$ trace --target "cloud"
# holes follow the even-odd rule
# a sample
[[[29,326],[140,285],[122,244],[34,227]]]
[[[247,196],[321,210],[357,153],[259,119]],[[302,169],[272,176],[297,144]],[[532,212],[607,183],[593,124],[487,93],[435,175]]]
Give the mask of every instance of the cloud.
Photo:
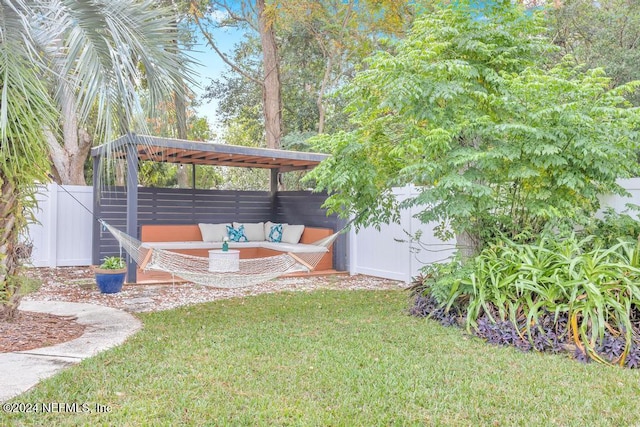
[[[230,14],[226,11],[222,10],[217,9],[219,10],[211,10],[211,11],[207,13],[207,18],[212,21],[217,23],[221,23],[223,21],[228,19]]]

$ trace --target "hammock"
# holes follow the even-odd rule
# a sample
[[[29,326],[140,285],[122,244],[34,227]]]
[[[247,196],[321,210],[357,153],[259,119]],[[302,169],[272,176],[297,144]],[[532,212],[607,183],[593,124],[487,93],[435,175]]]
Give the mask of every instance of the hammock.
[[[148,247],[142,242],[115,228],[104,221],[98,220],[107,229],[142,270],[150,270],[167,272],[182,279],[202,285],[221,288],[236,288],[254,285],[267,281],[288,273],[312,271],[328,251],[329,246],[335,241],[339,232],[306,246],[304,251],[295,253],[290,252],[268,257],[248,259],[213,259],[174,252],[167,250]]]

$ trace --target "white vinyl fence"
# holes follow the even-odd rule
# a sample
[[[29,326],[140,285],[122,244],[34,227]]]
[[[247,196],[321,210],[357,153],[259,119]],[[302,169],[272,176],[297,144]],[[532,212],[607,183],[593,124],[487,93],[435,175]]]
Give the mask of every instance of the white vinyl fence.
[[[92,214],[83,208],[78,202],[82,203],[90,210],[93,205],[93,192],[91,186],[59,186],[55,184],[50,184],[42,187],[37,196],[38,208],[35,213],[36,223],[30,224],[24,239],[33,243],[33,249],[31,259],[31,265],[38,267],[76,266],[91,265],[92,245]]]
[[[602,206],[601,212],[608,207],[612,207],[616,212],[621,213],[627,210],[627,204],[640,205],[640,178],[631,178],[629,179],[621,179],[617,181],[619,185],[626,189],[626,191],[630,193],[630,197],[622,197],[614,195],[609,195],[600,197],[601,206]],[[631,213],[629,214],[635,218],[635,214]]]
[[[423,224],[412,216],[417,212],[412,209],[401,212],[401,223],[382,226],[379,232],[373,228],[367,228],[356,233],[352,231],[349,237],[350,253],[350,274],[364,274],[408,282],[417,275],[423,266],[430,263],[443,261],[453,254],[452,246],[455,241],[443,242],[434,236],[435,223]],[[633,204],[640,205],[640,178],[620,179],[618,183],[630,193],[631,197],[622,197],[613,195],[601,196],[601,202],[603,209],[610,206],[620,213],[626,210],[626,204]],[[418,190],[413,185],[394,189],[394,193],[400,201],[417,194]],[[418,230],[422,230],[422,235],[419,242],[410,243],[407,233],[414,235]]]
[[[429,263],[444,261],[453,254],[453,241],[443,242],[436,238],[433,231],[435,224],[423,224],[413,217],[415,210],[406,210],[401,213],[400,224],[383,225],[379,231],[374,228],[361,229],[357,234],[352,230],[349,236],[350,274],[364,274],[408,282],[419,273],[420,268]],[[92,241],[92,215],[63,190],[68,191],[88,208],[92,208],[92,187],[78,186],[61,186],[51,184],[43,188],[38,196],[39,208],[36,216],[39,223],[30,225],[27,238],[33,242],[32,264],[39,267],[74,266],[91,265]],[[627,203],[640,204],[640,178],[619,180],[621,185],[631,193],[631,197],[605,196],[601,198],[603,206],[610,206],[619,212],[624,211]],[[417,189],[412,186],[394,189],[394,194],[401,200],[417,195]],[[419,242],[411,241],[410,236],[414,236],[419,229],[422,233]]]
[[[413,216],[420,210],[416,209],[406,209],[401,212],[399,224],[382,225],[379,231],[372,227],[360,230],[357,235],[353,229],[349,237],[350,269],[350,274],[364,274],[408,282],[419,273],[420,268],[427,264],[447,260],[454,252],[454,241],[444,242],[434,236],[434,228],[436,224],[423,224]],[[398,201],[402,201],[417,195],[419,191],[413,186],[407,186],[400,188],[394,188],[394,194]],[[421,234],[419,241],[411,241],[411,237],[416,235],[420,230]]]

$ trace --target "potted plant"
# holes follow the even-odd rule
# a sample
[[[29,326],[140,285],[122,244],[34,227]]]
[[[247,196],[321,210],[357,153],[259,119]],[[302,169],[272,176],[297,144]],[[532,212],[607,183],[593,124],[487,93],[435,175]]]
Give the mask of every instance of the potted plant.
[[[116,293],[121,291],[127,271],[125,259],[115,256],[111,256],[105,258],[102,264],[94,269],[96,281],[101,293]]]

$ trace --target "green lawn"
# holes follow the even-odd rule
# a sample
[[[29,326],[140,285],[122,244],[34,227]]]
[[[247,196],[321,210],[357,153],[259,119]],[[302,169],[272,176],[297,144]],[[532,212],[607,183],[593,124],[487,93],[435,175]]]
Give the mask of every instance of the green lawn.
[[[124,345],[86,361],[46,381],[13,402],[59,402],[109,405],[112,411],[106,414],[0,414],[0,425],[245,425],[358,426],[387,425],[640,425],[640,372],[598,365],[583,365],[561,356],[522,353],[515,349],[490,346],[454,328],[444,328],[429,320],[412,318],[406,314],[407,294],[401,291],[319,291],[311,293],[282,293],[217,302],[140,316],[146,327]]]

